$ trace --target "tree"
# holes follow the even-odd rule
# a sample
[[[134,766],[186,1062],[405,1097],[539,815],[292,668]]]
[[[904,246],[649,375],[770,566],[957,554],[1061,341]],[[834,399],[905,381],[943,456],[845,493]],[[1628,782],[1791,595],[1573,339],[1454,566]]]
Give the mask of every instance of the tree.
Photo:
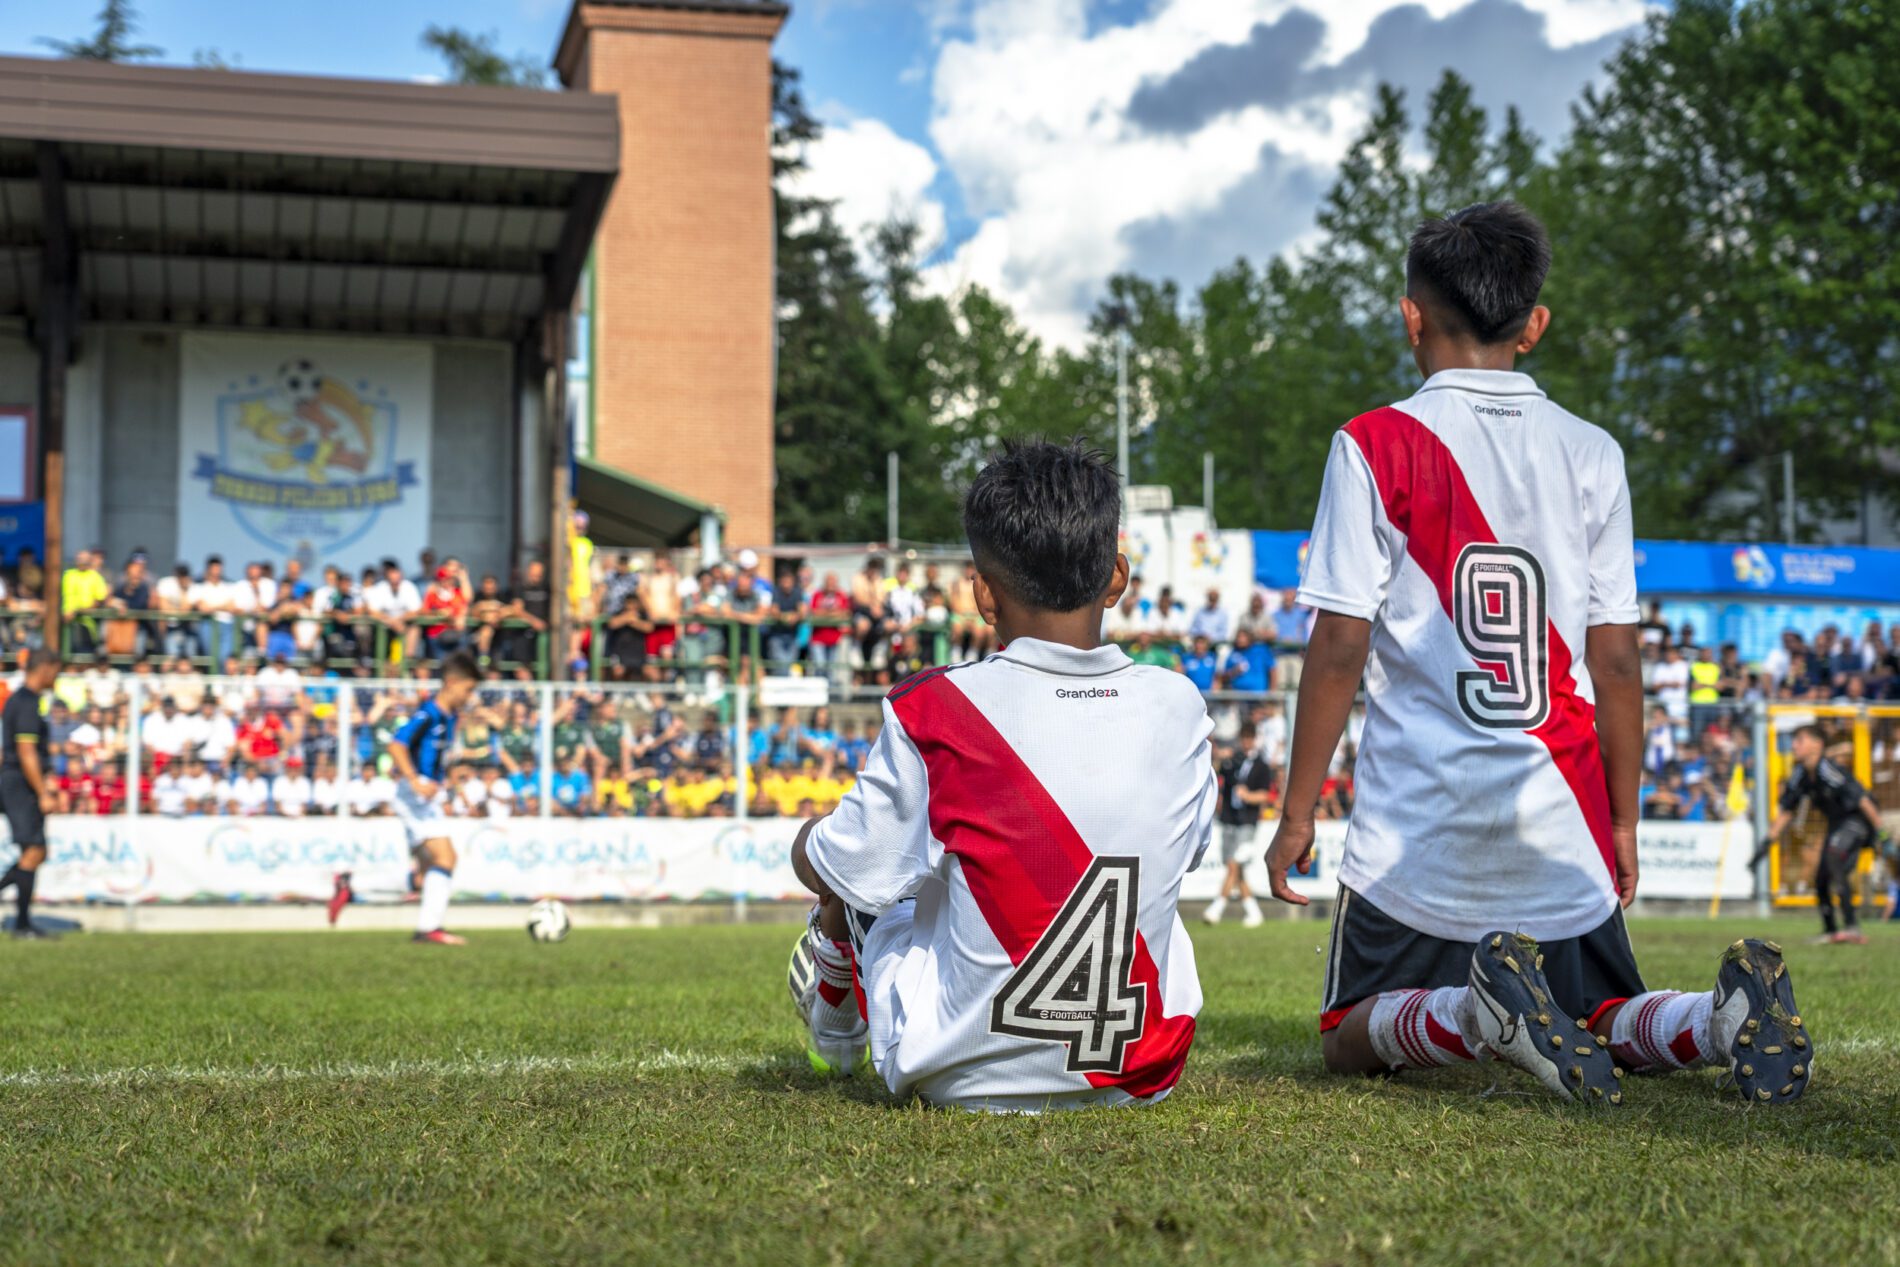
[[[545,71],[537,59],[524,53],[509,57],[498,50],[499,33],[474,34],[459,28],[430,24],[422,35],[420,43],[442,57],[448,68],[449,83],[532,88],[542,88],[546,81]]]
[[[130,42],[138,27],[137,12],[130,0],[106,0],[97,18],[98,26],[92,37],[84,40],[64,41],[44,38],[39,41],[67,58],[110,62],[126,62],[152,59],[163,55],[160,47]]]

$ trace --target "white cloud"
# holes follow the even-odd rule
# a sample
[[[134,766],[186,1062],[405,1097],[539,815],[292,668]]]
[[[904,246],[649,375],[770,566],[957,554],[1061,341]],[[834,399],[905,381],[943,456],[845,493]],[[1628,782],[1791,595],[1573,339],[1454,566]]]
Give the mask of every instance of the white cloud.
[[[1142,85],[1166,79],[1209,48],[1244,44],[1254,28],[1300,8],[1323,19],[1326,30],[1311,60],[1320,65],[1337,64],[1361,49],[1379,16],[1401,7],[1391,0],[1160,0],[1133,24],[1089,27],[1090,0],[929,0],[933,16],[955,12],[957,21],[941,33],[932,79],[931,139],[977,227],[931,275],[943,287],[979,282],[1005,296],[1032,329],[1064,343],[1080,341],[1090,306],[1110,273],[1140,265],[1133,242],[1155,240],[1154,226],[1189,226],[1251,214],[1275,222],[1277,240],[1260,239],[1258,255],[1284,249],[1310,224],[1311,207],[1291,218],[1284,207],[1231,206],[1257,189],[1308,189],[1325,180],[1368,115],[1369,84],[1337,82],[1299,100],[1241,104],[1173,132],[1142,127],[1130,118],[1129,103]],[[1546,50],[1578,45],[1632,25],[1646,12],[1643,0],[1517,0],[1545,20]],[[848,163],[873,199],[890,197],[885,157],[895,136],[866,143]],[[1467,8],[1473,0],[1412,0],[1426,19],[1441,19]],[[1281,175],[1270,181],[1260,178],[1270,162]]]
[[[839,224],[854,235],[862,254],[872,231],[895,215],[913,220],[920,231],[920,249],[927,254],[942,244],[945,236],[945,208],[929,191],[938,174],[938,163],[926,147],[901,137],[880,120],[849,117],[834,109],[820,109],[825,126],[819,139],[806,148],[807,171],[801,175],[797,187],[804,195],[836,201]]]

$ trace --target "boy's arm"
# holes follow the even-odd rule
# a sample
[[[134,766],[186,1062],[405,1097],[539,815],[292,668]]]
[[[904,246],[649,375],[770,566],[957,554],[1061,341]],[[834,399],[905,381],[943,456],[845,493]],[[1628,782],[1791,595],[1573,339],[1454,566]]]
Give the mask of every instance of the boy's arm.
[[[1307,905],[1308,899],[1292,890],[1285,877],[1289,866],[1305,871],[1311,864],[1315,811],[1331,760],[1347,722],[1362,679],[1370,642],[1370,621],[1329,611],[1320,612],[1308,645],[1295,718],[1282,814],[1266,862],[1273,897],[1295,905]]]
[[[1637,825],[1641,817],[1641,787],[1644,738],[1641,661],[1635,624],[1606,624],[1589,627],[1586,636],[1586,663],[1595,687],[1598,741],[1605,773],[1611,816],[1611,828],[1618,897],[1625,908],[1634,900],[1638,882]]]
[[[821,815],[805,821],[799,829],[791,853],[792,865],[800,883],[821,899],[834,896],[833,892],[812,866],[807,856],[807,842],[814,828],[829,815]]]
[[[854,909],[873,915],[882,914],[903,898],[914,895],[942,858],[931,837],[928,820],[928,777],[923,760],[886,703],[884,728],[859,777],[834,811],[806,822],[794,845],[793,866],[802,883],[819,896],[836,895]]]

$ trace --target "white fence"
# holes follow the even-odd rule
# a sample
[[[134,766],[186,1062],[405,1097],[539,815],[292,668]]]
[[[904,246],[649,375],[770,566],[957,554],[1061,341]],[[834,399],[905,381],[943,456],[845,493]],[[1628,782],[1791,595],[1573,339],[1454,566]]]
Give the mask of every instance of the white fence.
[[[349,871],[363,896],[395,898],[407,889],[411,863],[399,824],[389,820],[290,819],[258,818],[162,820],[61,816],[50,822],[50,851],[37,890],[45,900],[128,904],[155,901],[314,901],[328,897],[336,872]],[[788,858],[799,820],[477,819],[452,825],[460,859],[454,880],[458,898],[506,901],[555,896],[570,900],[675,901],[804,899]],[[1639,834],[1643,897],[1662,899],[1748,898],[1754,890],[1748,864],[1755,838],[1749,822],[1722,824],[1645,823]],[[1346,824],[1321,823],[1312,875],[1292,878],[1295,889],[1318,900],[1334,896]],[[1223,870],[1212,848],[1202,866],[1185,879],[1180,896],[1190,902],[1214,898]],[[1264,823],[1247,876],[1259,893],[1267,892],[1267,876],[1259,861],[1273,825]]]

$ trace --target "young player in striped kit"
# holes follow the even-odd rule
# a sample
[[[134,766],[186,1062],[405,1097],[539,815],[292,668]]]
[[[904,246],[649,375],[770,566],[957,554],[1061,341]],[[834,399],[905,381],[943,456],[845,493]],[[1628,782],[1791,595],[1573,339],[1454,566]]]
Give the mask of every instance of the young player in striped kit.
[[[1620,1104],[1623,1072],[1709,1065],[1726,1069],[1750,1100],[1786,1104],[1807,1089],[1814,1057],[1778,947],[1767,941],[1736,942],[1721,958],[1714,990],[1694,994],[1645,990],[1621,917],[1636,892],[1642,709],[1630,500],[1620,448],[1609,435],[1556,406],[1513,364],[1545,335],[1550,313],[1536,302],[1551,260],[1544,227],[1515,203],[1491,203],[1425,222],[1412,239],[1401,314],[1424,385],[1411,400],[1355,418],[1334,439],[1299,600],[1319,612],[1307,651],[1281,822],[1267,862],[1276,898],[1304,905],[1286,884],[1286,869],[1311,859],[1314,804],[1363,675],[1368,703],[1322,1005],[1325,1062],[1337,1072],[1384,1072],[1496,1056],[1571,1099]]]

